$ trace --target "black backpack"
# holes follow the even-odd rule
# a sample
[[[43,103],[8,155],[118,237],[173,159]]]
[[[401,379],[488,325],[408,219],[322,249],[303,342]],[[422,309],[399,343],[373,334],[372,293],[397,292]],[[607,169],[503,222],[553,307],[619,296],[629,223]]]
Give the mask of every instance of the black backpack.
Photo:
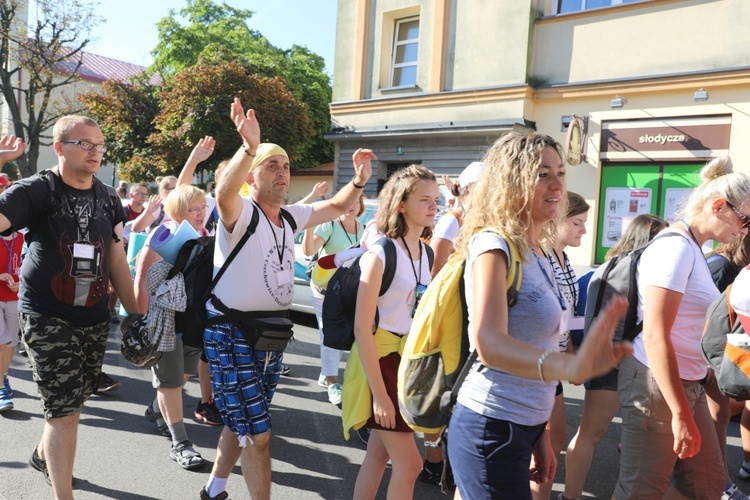
[[[329,281],[327,286],[322,308],[323,338],[323,343],[327,347],[339,350],[350,350],[355,340],[354,331],[354,322],[359,284],[361,275],[360,261],[361,255],[339,267]],[[379,296],[384,295],[393,281],[397,265],[397,255],[393,241],[384,237],[373,244],[383,247],[385,255],[385,263]],[[434,260],[434,254],[430,246],[420,242],[425,248],[428,258],[430,269]],[[374,331],[379,323],[379,315],[376,308]]]
[[[206,307],[206,303],[219,280],[251,235],[256,231],[259,219],[258,208],[254,207],[250,222],[246,231],[214,278],[213,275],[214,266],[213,261],[215,242],[215,236],[205,236],[189,240],[183,244],[178,253],[175,262],[166,279],[171,279],[179,273],[183,275],[187,300],[185,312],[175,312],[175,330],[183,335],[183,344],[196,348],[203,348],[203,336],[204,328],[209,325]],[[282,208],[280,213],[284,219],[292,228],[292,233],[296,232],[296,224],[290,213]]]
[[[602,306],[607,304],[615,294],[622,295],[628,299],[628,309],[624,318],[617,325],[614,336],[615,341],[625,340],[632,341],[640,334],[643,328],[642,322],[637,322],[638,291],[636,278],[637,266],[644,251],[656,240],[663,237],[684,236],[676,232],[667,232],[657,236],[640,248],[624,253],[612,258],[604,264],[605,268],[601,277],[594,275],[589,283],[588,293],[586,301],[584,333],[586,332],[601,310]]]

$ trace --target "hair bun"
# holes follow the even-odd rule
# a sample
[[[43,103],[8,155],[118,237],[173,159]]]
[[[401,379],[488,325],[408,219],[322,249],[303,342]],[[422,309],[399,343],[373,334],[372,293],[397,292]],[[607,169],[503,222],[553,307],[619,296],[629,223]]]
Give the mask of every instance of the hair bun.
[[[733,165],[730,157],[726,155],[722,155],[715,158],[708,162],[700,171],[700,177],[703,182],[707,182],[728,174],[733,173]]]

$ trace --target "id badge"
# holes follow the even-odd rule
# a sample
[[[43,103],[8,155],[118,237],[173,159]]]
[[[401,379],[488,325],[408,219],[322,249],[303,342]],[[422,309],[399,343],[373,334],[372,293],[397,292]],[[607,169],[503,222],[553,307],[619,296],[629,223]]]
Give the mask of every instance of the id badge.
[[[415,290],[414,295],[415,293],[415,298],[411,316],[414,317],[418,306],[421,299],[425,292],[427,287],[421,284],[418,284]]]
[[[569,323],[571,315],[570,309],[566,309],[561,312],[560,326],[557,334],[562,335],[569,331]]]
[[[93,260],[95,255],[95,246],[79,243],[74,243],[73,248],[73,258],[86,259]]]
[[[291,282],[290,273],[289,271],[285,271],[283,270],[276,273],[277,281],[278,285],[283,285],[288,284]]]

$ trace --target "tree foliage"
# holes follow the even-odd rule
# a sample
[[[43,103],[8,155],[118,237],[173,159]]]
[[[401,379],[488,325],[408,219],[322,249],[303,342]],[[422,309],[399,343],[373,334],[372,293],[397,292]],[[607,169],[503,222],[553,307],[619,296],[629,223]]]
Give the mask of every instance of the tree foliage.
[[[156,57],[151,71],[159,71],[163,78],[167,81],[182,70],[203,62],[239,60],[247,63],[253,72],[270,78],[279,77],[284,80],[293,96],[307,105],[314,131],[298,149],[297,165],[308,167],[331,160],[333,156],[333,145],[322,137],[330,128],[330,117],[329,104],[332,97],[330,79],[324,72],[325,67],[323,58],[304,47],[294,46],[286,52],[274,46],[260,33],[249,28],[247,24],[253,13],[249,10],[232,8],[225,3],[217,4],[210,0],[187,0],[187,6],[179,11],[171,10],[169,15],[158,22],[159,42],[152,53]]]
[[[81,0],[36,0],[36,19],[29,25],[23,17],[26,13],[25,2],[17,0],[2,0],[0,4],[0,86],[12,124],[12,133],[28,142],[26,151],[17,161],[21,177],[28,177],[36,172],[40,145],[48,145],[45,133],[60,116],[74,111],[63,99],[59,89],[75,82],[82,63],[82,52],[88,43],[91,30],[100,20],[95,14],[92,2]]]

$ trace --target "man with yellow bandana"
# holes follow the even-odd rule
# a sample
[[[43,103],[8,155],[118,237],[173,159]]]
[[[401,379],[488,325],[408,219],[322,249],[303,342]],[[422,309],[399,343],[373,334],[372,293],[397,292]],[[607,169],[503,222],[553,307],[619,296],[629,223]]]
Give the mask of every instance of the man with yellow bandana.
[[[291,215],[298,231],[335,219],[356,201],[372,174],[371,160],[376,158],[372,151],[360,149],[353,154],[355,177],[332,198],[315,204],[285,205],[290,179],[289,157],[279,145],[260,142],[260,127],[253,110],[245,111],[239,99],[235,98],[231,108],[231,117],[244,143],[227,165],[216,191],[216,196],[220,222],[217,229],[214,259],[214,274],[221,267],[248,227],[255,211],[259,212],[257,228],[241,249],[217,284],[207,305],[210,318],[222,315],[218,308],[242,312],[285,313],[293,301],[294,241],[295,232],[288,221]],[[227,322],[206,327],[204,339],[212,375],[212,389],[225,426],[220,436],[215,463],[207,484],[201,491],[201,499],[225,499],[227,478],[240,456],[243,475],[252,499],[270,499],[271,479],[270,441],[271,423],[269,409],[281,368],[282,354],[255,350],[246,342],[239,329]],[[250,196],[244,199],[239,192],[246,181]]]

